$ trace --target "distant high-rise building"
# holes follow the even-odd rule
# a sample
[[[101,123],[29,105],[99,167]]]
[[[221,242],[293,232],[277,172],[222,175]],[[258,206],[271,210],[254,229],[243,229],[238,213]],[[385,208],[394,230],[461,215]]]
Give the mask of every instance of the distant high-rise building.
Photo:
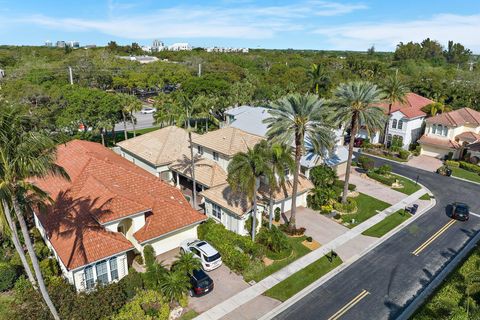
[[[57,41],[56,43],[56,47],[60,48],[64,48],[66,46],[66,42],[64,41]]]
[[[152,44],[151,51],[156,52],[161,51],[165,49],[165,46],[163,42],[157,39],[155,39]]]
[[[66,47],[67,46],[75,49],[80,47],[79,42],[77,41],[69,41],[66,43]]]
[[[45,46],[48,47],[52,47],[53,43],[49,40],[48,39],[45,43]]]

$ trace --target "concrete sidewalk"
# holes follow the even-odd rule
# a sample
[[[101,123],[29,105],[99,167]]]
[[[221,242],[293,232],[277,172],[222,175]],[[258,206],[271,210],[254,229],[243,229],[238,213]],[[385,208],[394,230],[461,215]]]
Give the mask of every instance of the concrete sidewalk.
[[[318,249],[300,258],[254,285],[242,291],[203,313],[194,319],[203,319],[208,320],[219,319],[225,316],[241,306],[256,298],[264,292],[322,257],[358,236],[363,232],[398,210],[402,209],[411,204],[422,196],[426,192],[423,188],[381,212],[354,228],[341,235]]]

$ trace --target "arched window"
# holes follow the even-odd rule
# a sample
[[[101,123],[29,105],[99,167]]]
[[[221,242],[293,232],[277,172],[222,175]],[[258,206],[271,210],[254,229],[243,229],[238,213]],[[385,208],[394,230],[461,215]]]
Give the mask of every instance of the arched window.
[[[404,121],[400,120],[398,122],[398,127],[397,128],[401,130],[403,126],[403,122]]]
[[[395,119],[393,119],[392,124],[392,128],[396,129],[397,127],[397,120]]]

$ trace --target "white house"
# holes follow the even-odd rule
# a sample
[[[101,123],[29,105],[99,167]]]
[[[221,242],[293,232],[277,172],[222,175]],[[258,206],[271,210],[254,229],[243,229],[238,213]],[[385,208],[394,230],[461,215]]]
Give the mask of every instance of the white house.
[[[192,50],[192,46],[190,44],[186,43],[175,43],[169,46],[168,45],[168,50],[173,51],[190,51]]]
[[[38,187],[47,192],[55,202],[46,204],[45,210],[34,211],[35,223],[47,245],[51,249],[58,261],[64,277],[80,291],[93,289],[97,283],[104,284],[119,280],[127,274],[135,254],[141,254],[146,245],[152,245],[157,256],[178,247],[182,241],[197,237],[197,225],[207,218],[191,207],[180,191],[99,144],[85,141],[74,140],[58,147],[56,163],[64,168],[70,177],[70,181],[51,176],[33,181]]]
[[[477,143],[480,139],[480,112],[474,110],[469,108],[464,108],[444,113],[443,113],[427,119],[425,133],[418,141],[421,146],[421,154],[442,159],[451,154],[453,159],[457,159],[462,157],[468,145]]]

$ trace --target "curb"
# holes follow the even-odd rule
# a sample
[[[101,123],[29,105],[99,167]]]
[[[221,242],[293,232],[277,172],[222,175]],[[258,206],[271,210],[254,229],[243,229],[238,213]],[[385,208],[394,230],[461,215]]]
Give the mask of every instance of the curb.
[[[452,175],[453,176],[449,176],[452,178],[466,182],[471,183],[476,185],[480,185],[480,183],[476,182],[466,179],[457,177]]]
[[[430,204],[420,212],[396,227],[380,238],[378,238],[378,241],[372,244],[359,253],[343,263],[339,266],[315,281],[287,300],[260,318],[260,320],[267,320],[271,319],[285,310],[314,290],[338,274],[368,253],[383,243],[406,226],[412,223],[417,219],[436,205],[436,199],[430,199]],[[431,194],[430,190],[421,185],[425,189],[427,193]]]

